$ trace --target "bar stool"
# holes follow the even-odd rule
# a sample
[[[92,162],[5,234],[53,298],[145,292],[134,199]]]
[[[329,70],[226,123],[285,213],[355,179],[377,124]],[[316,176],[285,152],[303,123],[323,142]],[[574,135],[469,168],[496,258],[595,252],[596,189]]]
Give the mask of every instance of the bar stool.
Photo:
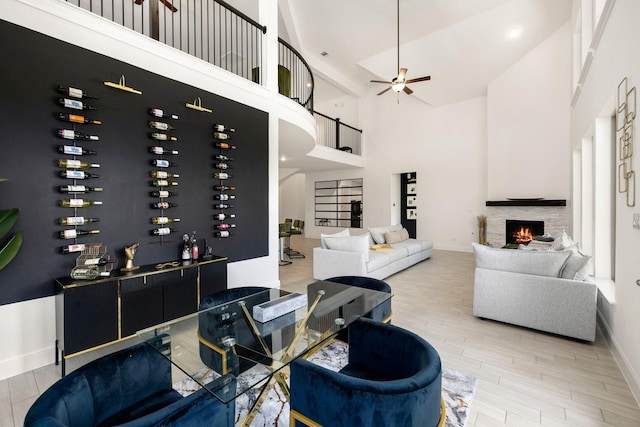
[[[301,220],[293,220],[293,226],[290,231],[290,235],[302,235],[304,232],[304,226],[305,222]],[[288,254],[290,258],[305,258],[305,255],[295,250],[291,249],[290,240],[289,236]]]
[[[290,237],[291,223],[284,222],[279,224],[279,236],[280,252],[280,256],[279,265],[282,266],[288,265],[292,263],[292,261],[284,259],[284,241]]]

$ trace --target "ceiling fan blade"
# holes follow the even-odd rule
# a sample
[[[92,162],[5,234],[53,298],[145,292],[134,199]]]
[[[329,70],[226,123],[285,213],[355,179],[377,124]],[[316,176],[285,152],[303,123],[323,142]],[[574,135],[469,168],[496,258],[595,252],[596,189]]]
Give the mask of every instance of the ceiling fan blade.
[[[405,78],[407,72],[407,68],[401,68],[399,71],[399,72],[398,76],[396,80],[398,81],[402,81],[406,79]]]
[[[382,91],[378,93],[377,94],[377,95],[381,95],[391,89],[391,86],[388,87]]]
[[[407,84],[412,83],[424,81],[427,81],[431,79],[431,76],[423,76],[425,77],[421,77],[412,79],[406,81]]]
[[[410,95],[414,92],[407,86],[406,85],[403,89],[403,91],[408,95]]]
[[[388,81],[374,80],[370,80],[370,82],[377,83],[392,84],[392,82]]]
[[[178,9],[169,1],[167,0],[160,0],[161,3],[171,10],[171,12],[177,12]]]

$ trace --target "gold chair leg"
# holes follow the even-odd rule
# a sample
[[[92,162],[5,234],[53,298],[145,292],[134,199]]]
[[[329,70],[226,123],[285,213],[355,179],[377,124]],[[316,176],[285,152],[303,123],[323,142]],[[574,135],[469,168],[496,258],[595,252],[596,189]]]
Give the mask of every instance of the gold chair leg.
[[[446,419],[446,408],[445,403],[443,398],[441,398],[441,416],[439,422],[438,421],[437,427],[442,427],[445,425]]]
[[[290,427],[296,427],[296,422],[298,421],[309,427],[322,427],[322,425],[316,422],[294,410],[290,410]]]

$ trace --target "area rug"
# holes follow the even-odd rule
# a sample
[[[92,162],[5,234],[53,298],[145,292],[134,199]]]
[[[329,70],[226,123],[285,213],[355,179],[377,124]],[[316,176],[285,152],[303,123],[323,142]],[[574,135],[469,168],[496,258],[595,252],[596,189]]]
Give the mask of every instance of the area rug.
[[[464,427],[477,382],[475,377],[450,369],[444,368],[442,376],[443,397],[445,402],[447,417],[445,427]],[[289,405],[278,387],[274,387],[269,393],[265,402],[253,421],[250,427],[289,427]],[[338,371],[348,362],[348,346],[340,341],[335,341],[310,356],[308,360],[331,370]],[[259,395],[259,389],[253,388],[236,399],[236,424],[245,417],[248,411]],[[190,380],[185,380],[174,384],[174,388],[184,395],[188,395],[197,389],[197,384]],[[244,377],[238,380],[243,381]]]

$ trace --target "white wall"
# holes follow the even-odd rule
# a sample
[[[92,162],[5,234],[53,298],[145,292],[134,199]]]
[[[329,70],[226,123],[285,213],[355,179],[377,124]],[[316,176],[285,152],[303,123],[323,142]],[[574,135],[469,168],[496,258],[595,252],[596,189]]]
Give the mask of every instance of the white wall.
[[[488,200],[503,200],[509,197],[543,197],[549,199],[568,199],[570,195],[570,169],[569,126],[571,91],[571,70],[572,62],[570,25],[569,22],[490,83],[487,91],[488,165]]]
[[[284,115],[289,122],[298,120],[300,128],[309,129],[310,116],[301,106],[283,108],[275,80],[267,88],[258,86],[244,79],[177,50],[164,46],[153,40],[59,0],[5,0],[2,4],[2,19],[126,62],[144,69],[185,83],[270,113],[269,122],[269,256],[228,264],[228,287],[257,285],[268,286],[278,286],[278,239],[277,235],[278,213],[278,122]],[[55,306],[53,296],[24,302],[0,306],[0,334],[3,338],[3,344],[0,348],[0,380],[54,362],[55,324]],[[277,27],[277,0],[260,1],[260,7],[269,9],[262,20],[272,28]],[[277,77],[277,41],[275,32],[270,32],[264,48],[273,54],[268,61],[274,71],[272,75]],[[295,115],[294,109],[299,112],[299,119]]]
[[[354,127],[359,128],[359,118],[358,99],[350,95],[346,95],[341,97],[320,103],[314,103],[314,110],[319,112],[332,118],[339,118],[341,122]]]
[[[305,220],[305,207],[304,203],[305,195],[305,174],[297,173],[286,178],[279,186],[279,221],[283,222],[285,218],[298,219]]]
[[[634,42],[640,38],[640,28],[637,24],[640,19],[640,3],[636,0],[616,0],[599,43],[593,56],[593,60],[578,97],[571,117],[571,141],[573,146],[579,146],[581,139],[586,136],[610,98],[616,94],[617,86],[624,77],[628,77],[630,86],[640,87],[640,59]],[[614,354],[637,399],[640,400],[640,287],[635,283],[640,278],[640,264],[638,260],[638,248],[640,248],[640,230],[632,228],[633,214],[640,213],[640,202],[634,207],[626,207],[625,194],[617,194],[616,203],[616,251],[614,292],[616,297],[611,301],[600,295],[598,308],[605,331],[610,340]],[[634,144],[640,144],[637,131],[640,122],[637,116],[635,120]],[[633,163],[633,169],[640,170],[640,160],[636,154]]]
[[[390,224],[392,216],[392,196],[394,192],[391,188],[393,174],[417,171],[418,181],[418,203],[417,238],[433,241],[436,248],[464,251],[470,250],[470,243],[477,239],[477,223],[476,216],[482,212],[485,199],[484,159],[485,155],[486,116],[485,97],[478,98],[437,108],[433,108],[410,96],[401,96],[399,105],[394,96],[377,96],[371,94],[360,101],[359,110],[364,131],[365,168],[344,171],[307,174],[306,190],[307,236],[318,237],[321,232],[335,232],[339,229],[313,226],[313,187],[315,181],[327,179],[364,178],[363,218],[364,230],[351,230],[355,234],[366,231],[368,227]]]

